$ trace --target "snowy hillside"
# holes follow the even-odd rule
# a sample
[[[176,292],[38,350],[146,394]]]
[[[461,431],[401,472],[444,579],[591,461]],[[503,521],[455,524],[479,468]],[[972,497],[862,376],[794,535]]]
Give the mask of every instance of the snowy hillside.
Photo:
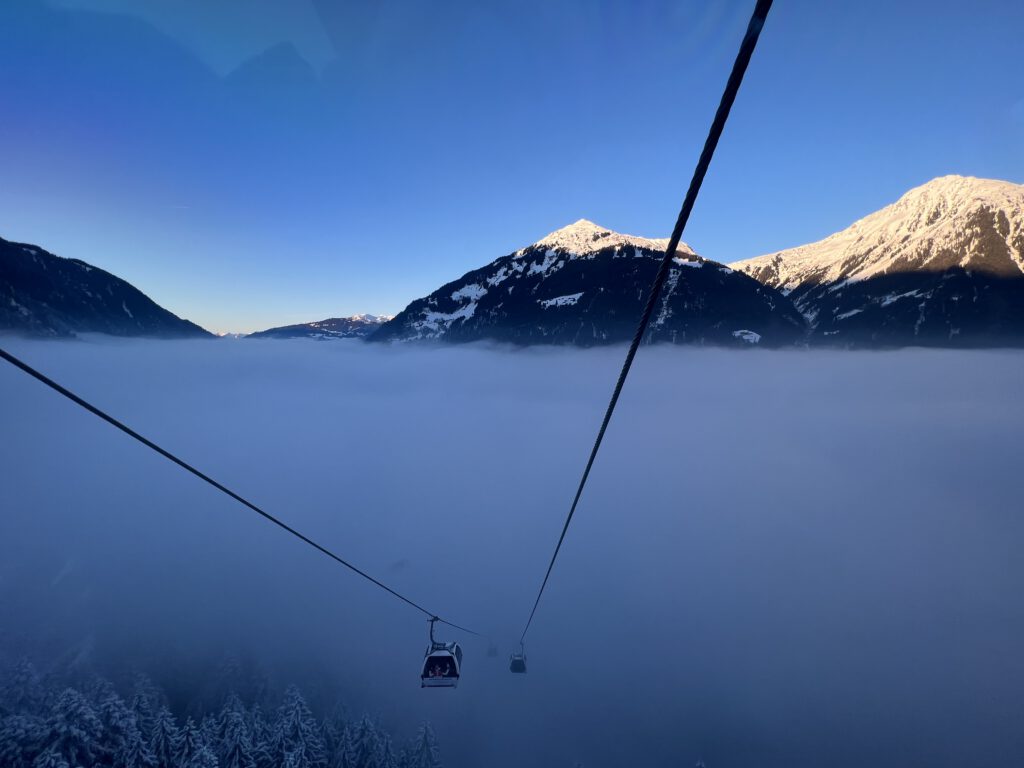
[[[129,283],[105,271],[78,260],[59,257],[33,245],[10,242],[0,238],[0,329],[35,336],[61,337],[82,333],[102,333],[120,336],[187,337],[211,336],[207,331],[159,306]]]
[[[360,314],[348,317],[330,318],[320,321],[277,327],[249,334],[246,338],[307,338],[322,339],[363,338],[378,330],[382,324],[392,319],[392,316],[380,316],[369,314]]]
[[[1000,343],[1024,336],[1024,186],[1002,181],[947,175],[910,191],[894,203],[819,242],[739,262],[730,265],[789,295],[812,325],[815,340],[860,343]]]
[[[628,340],[634,333],[644,300],[668,241],[619,234],[582,219],[543,238],[537,242],[471,272],[412,303],[371,338],[375,340],[434,340],[463,342],[486,339],[522,344],[551,343],[587,346]],[[791,343],[802,336],[806,324],[787,298],[724,265],[698,257],[689,246],[681,244],[649,332],[650,341],[744,345],[755,343],[773,345]]]

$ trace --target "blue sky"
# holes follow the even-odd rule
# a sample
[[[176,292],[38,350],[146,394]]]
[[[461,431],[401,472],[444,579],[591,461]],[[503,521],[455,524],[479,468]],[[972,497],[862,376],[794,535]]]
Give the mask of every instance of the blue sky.
[[[241,331],[358,312],[391,313],[449,280],[584,216],[619,231],[665,237],[672,225],[753,2],[433,2],[410,0],[350,4],[320,0],[5,0],[0,5],[0,169],[0,235],[88,261],[123,277],[175,312],[216,331]],[[1019,54],[1024,5],[1014,0],[957,3],[776,1],[684,239],[707,257],[728,262],[821,238],[937,175],[958,173],[1024,182],[1024,58]]]

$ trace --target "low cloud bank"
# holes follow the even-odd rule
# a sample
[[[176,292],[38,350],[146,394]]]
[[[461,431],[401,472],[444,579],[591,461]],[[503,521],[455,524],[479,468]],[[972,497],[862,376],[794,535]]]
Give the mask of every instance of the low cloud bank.
[[[90,342],[5,342],[12,351],[153,439],[440,614],[494,636],[502,654],[488,658],[487,644],[465,636],[466,672],[457,692],[420,691],[417,676],[427,631],[422,617],[8,366],[0,371],[3,425],[0,496],[0,662],[27,654],[39,663],[141,669],[166,686],[228,656],[243,656],[281,681],[301,683],[313,703],[343,698],[401,733],[432,720],[449,765],[688,765],[831,766],[1004,765],[1022,762],[1024,609],[1018,437],[1024,432],[1024,355],[1007,351],[749,352],[662,347],[642,349],[527,643],[529,674],[510,676],[506,658],[528,614],[621,362],[623,349],[386,348],[346,342]]]

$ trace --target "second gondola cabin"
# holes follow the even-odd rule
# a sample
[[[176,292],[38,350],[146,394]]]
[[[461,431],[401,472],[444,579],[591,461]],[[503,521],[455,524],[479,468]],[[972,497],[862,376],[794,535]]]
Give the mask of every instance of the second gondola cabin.
[[[442,643],[438,642],[432,642],[425,654],[421,676],[421,687],[457,687],[461,672],[462,656],[462,649],[457,642]]]
[[[526,673],[526,658],[524,653],[521,652],[517,653],[512,653],[510,660],[510,672],[519,674]]]

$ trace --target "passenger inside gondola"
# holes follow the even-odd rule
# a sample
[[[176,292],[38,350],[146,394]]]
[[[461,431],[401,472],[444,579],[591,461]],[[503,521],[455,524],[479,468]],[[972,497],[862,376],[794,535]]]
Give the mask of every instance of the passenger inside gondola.
[[[454,676],[454,670],[449,660],[445,659],[438,659],[433,661],[428,672],[428,677],[450,677]]]

